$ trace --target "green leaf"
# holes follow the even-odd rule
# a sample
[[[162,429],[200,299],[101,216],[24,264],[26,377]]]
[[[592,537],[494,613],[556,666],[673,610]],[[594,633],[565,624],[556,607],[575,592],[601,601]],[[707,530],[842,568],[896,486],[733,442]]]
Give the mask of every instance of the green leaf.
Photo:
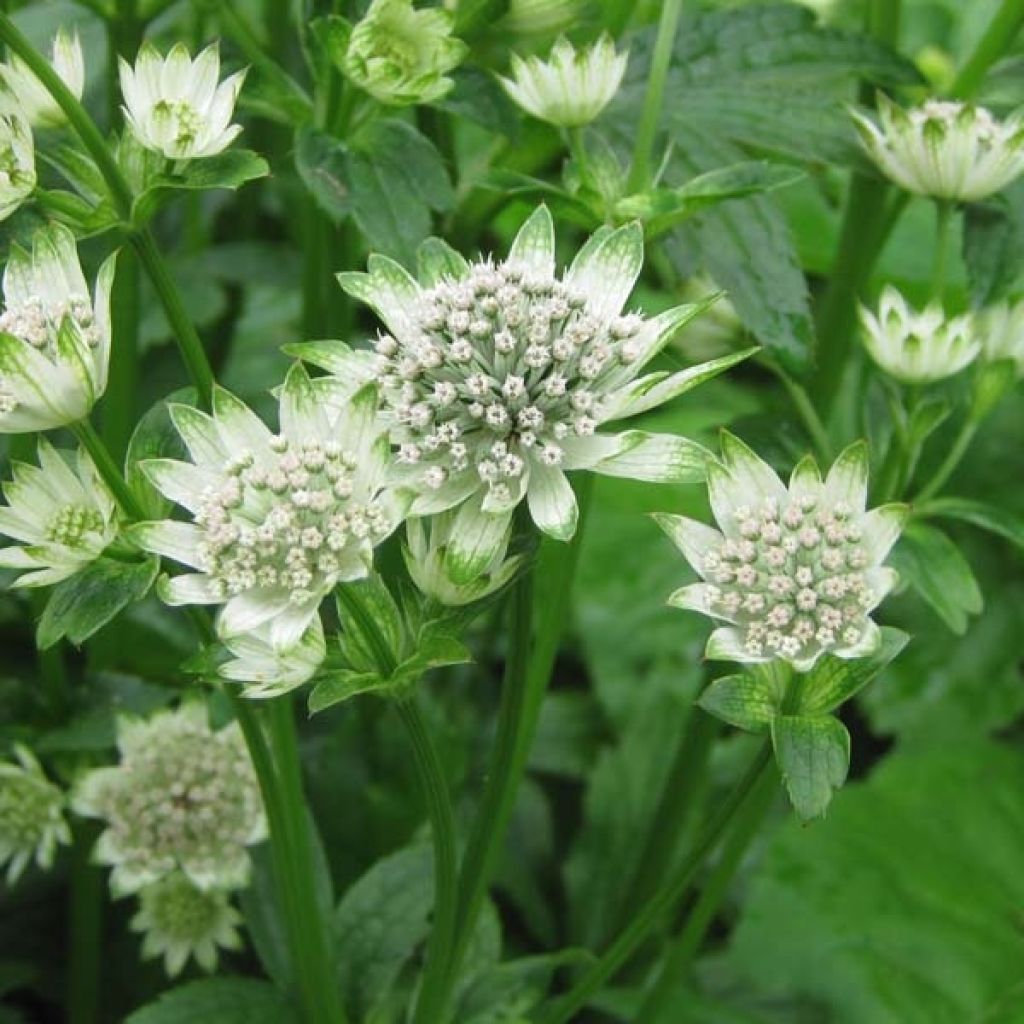
[[[972,300],[976,306],[983,307],[1005,297],[1020,282],[1024,260],[1024,182],[1019,181],[984,203],[967,204],[966,208],[963,238],[963,258],[966,265]]]
[[[126,562],[102,556],[73,576],[54,586],[37,627],[36,642],[40,650],[46,650],[65,637],[73,644],[79,645],[108,623],[125,607],[139,601],[149,592],[159,571],[159,559],[153,555],[140,562]]]
[[[61,174],[86,201],[94,205],[100,204],[109,197],[104,178],[96,165],[89,156],[80,150],[67,144],[40,148],[37,155]]]
[[[946,534],[934,527],[918,522],[912,522],[906,526],[890,558],[890,562],[899,572],[902,580],[916,591],[931,607],[954,633],[961,634],[966,630],[970,615],[979,614],[983,607],[983,597],[970,567],[959,550]]]
[[[945,497],[928,501],[914,507],[914,516],[922,518],[946,518],[967,522],[1004,538],[1024,551],[1024,519],[1006,510],[981,501],[955,497]]]
[[[385,673],[387,665],[392,668],[402,660],[405,643],[405,630],[401,610],[383,580],[376,574],[364,579],[340,584],[336,591],[338,613],[342,626],[341,645],[343,654],[352,667],[363,672]]]
[[[843,785],[848,772],[850,752],[850,737],[842,722],[831,716],[779,715],[772,723],[772,741],[778,766],[793,807],[799,817],[806,821],[824,814],[834,792]]]
[[[376,672],[351,669],[339,669],[316,677],[308,702],[308,707],[311,714],[317,713],[360,694],[390,689],[390,680],[383,678]]]
[[[712,682],[700,696],[697,703],[708,713],[725,722],[743,730],[755,733],[764,731],[779,712],[784,694],[784,686],[778,686],[770,673],[745,673],[727,676]]]
[[[217,977],[187,983],[164,993],[154,1002],[136,1011],[126,1018],[125,1024],[291,1024],[296,1020],[289,1005],[272,985],[264,981],[238,977]]]
[[[183,404],[192,406],[196,405],[196,391],[192,388],[183,388],[156,402],[140,419],[130,440],[125,460],[125,472],[126,480],[148,519],[160,519],[166,517],[173,506],[150,482],[140,467],[141,462],[148,459],[165,458],[187,459],[187,453],[183,441],[170,419],[167,408],[171,404]]]
[[[346,147],[341,141],[325,133],[306,127],[297,132],[295,146],[296,167],[302,181],[321,209],[336,221],[340,221],[351,213],[351,200]]]
[[[460,67],[451,74],[455,84],[451,91],[431,105],[483,126],[490,132],[495,132],[514,140],[519,137],[520,121],[517,108],[492,75],[474,67]]]

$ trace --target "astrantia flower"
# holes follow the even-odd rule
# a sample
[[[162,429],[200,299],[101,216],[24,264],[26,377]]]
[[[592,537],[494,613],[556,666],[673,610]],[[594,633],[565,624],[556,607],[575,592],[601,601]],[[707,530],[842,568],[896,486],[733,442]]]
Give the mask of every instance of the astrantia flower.
[[[26,570],[14,586],[41,586],[54,584],[69,577],[100,556],[117,534],[117,507],[113,497],[102,482],[87,454],[80,449],[72,467],[71,456],[57,452],[43,437],[38,440],[38,467],[16,462],[12,464],[12,480],[2,486],[8,505],[0,508],[0,534],[21,543],[0,549],[0,567]]]
[[[709,497],[720,531],[681,516],[661,515],[655,517],[703,580],[677,591],[668,601],[676,607],[694,610],[730,624],[713,632],[706,651],[708,657],[749,663],[783,659],[804,672],[825,652],[848,660],[866,655],[876,648],[880,633],[869,614],[898,581],[895,571],[881,564],[900,534],[907,507],[891,504],[866,512],[868,450],[862,442],[850,446],[837,459],[824,482],[813,459],[808,456],[795,467],[787,489],[774,471],[734,436],[724,432],[722,460],[708,466]]]
[[[991,362],[1010,360],[1016,364],[1018,376],[1024,376],[1024,299],[1013,302],[1003,300],[988,307],[975,318],[976,330],[982,346],[984,359]]]
[[[536,57],[521,58],[514,54],[511,58],[512,78],[498,78],[508,94],[517,104],[534,117],[560,127],[577,127],[593,121],[616,94],[626,69],[628,54],[616,54],[614,40],[605,35],[596,43],[578,51],[566,38],[559,38],[546,61]]]
[[[6,308],[0,316],[0,433],[22,433],[68,425],[83,419],[106,388],[110,348],[110,295],[114,272],[114,256],[109,257],[100,268],[92,302],[80,264],[73,235],[66,227],[54,224],[34,233],[31,254],[13,243],[2,283]]]
[[[225,638],[268,626],[267,637],[277,650],[285,650],[298,642],[317,614],[321,601],[338,583],[367,575],[374,547],[397,527],[401,515],[394,496],[383,488],[390,454],[377,417],[373,385],[361,390],[334,415],[328,415],[329,402],[298,363],[288,374],[280,393],[280,432],[275,434],[238,399],[222,389],[215,391],[212,417],[187,406],[171,405],[170,414],[192,457],[193,463],[162,459],[143,462],[143,469],[157,488],[191,514],[192,522],[167,521],[137,525],[133,533],[142,546],[199,571],[168,580],[160,592],[169,604],[223,604],[217,628]]]
[[[51,127],[59,126],[65,123],[66,118],[61,108],[20,57],[12,53],[8,64],[0,65],[0,77],[13,97],[24,117],[34,126]],[[77,99],[81,99],[84,87],[85,73],[83,53],[77,31],[70,32],[60,28],[53,39],[50,63],[67,88]]]
[[[885,372],[906,383],[927,383],[954,375],[971,363],[982,349],[972,317],[965,315],[947,318],[940,305],[933,303],[920,312],[914,310],[894,287],[886,286],[882,293],[877,316],[862,306],[860,310],[864,344],[872,358]]]
[[[139,910],[129,924],[133,930],[144,934],[142,951],[145,958],[163,957],[166,972],[171,977],[177,976],[192,956],[205,972],[214,972],[218,961],[218,947],[234,951],[241,947],[241,940],[237,929],[242,923],[241,915],[230,905],[228,893],[220,890],[204,890],[197,887],[182,873],[176,872],[142,889],[139,895]]]
[[[525,497],[536,525],[558,539],[568,539],[575,530],[578,509],[564,471],[578,469],[655,481],[692,482],[703,479],[704,449],[683,438],[632,431],[610,436],[596,432],[603,423],[647,411],[744,358],[750,351],[674,373],[655,373],[634,379],[680,326],[703,308],[683,305],[648,320],[637,314],[619,315],[643,264],[643,240],[640,225],[601,230],[590,239],[561,278],[555,276],[554,228],[548,211],[541,206],[521,228],[504,263],[486,259],[470,265],[440,242],[425,252],[423,287],[395,262],[379,255],[370,258],[368,274],[339,274],[343,288],[375,309],[390,331],[376,342],[383,413],[389,420],[403,478],[420,492],[409,512],[427,516],[459,505],[447,551],[447,569],[455,583],[467,584],[492,565],[503,546],[513,509]],[[329,370],[329,360],[307,356]]]
[[[310,680],[326,657],[326,643],[320,618],[315,618],[297,643],[285,650],[276,650],[270,638],[271,627],[265,624],[256,630],[226,638],[224,644],[234,657],[218,667],[219,675],[225,679],[245,684],[241,696],[258,699],[274,697],[293,690]]]
[[[77,813],[103,819],[107,826],[96,844],[95,855],[100,862],[112,866],[111,885],[116,894],[134,892],[180,870],[200,889],[244,887],[249,877],[250,863],[246,847],[265,838],[266,827],[257,780],[237,723],[216,731],[210,728],[205,707],[198,703],[156,714],[147,721],[123,719],[118,724],[119,765],[94,770],[80,780],[72,802]]]
[[[461,606],[480,600],[504,586],[511,580],[523,563],[523,556],[506,557],[511,528],[509,523],[503,542],[494,552],[491,563],[483,568],[478,576],[466,583],[459,583],[451,578],[445,555],[452,540],[452,530],[456,517],[453,512],[444,512],[435,516],[411,519],[406,522],[406,542],[403,546],[403,554],[408,572],[416,586],[427,596],[445,606]]]
[[[161,153],[169,160],[186,160],[213,156],[226,149],[243,129],[230,121],[246,74],[245,70],[234,73],[218,85],[220,66],[217,45],[210,45],[193,60],[184,44],[176,43],[164,59],[150,43],[144,43],[139,52],[134,68],[121,58],[119,64],[125,117],[135,136],[145,148]]]
[[[36,187],[36,179],[33,137],[28,123],[20,113],[0,113],[0,222],[15,212]]]
[[[941,199],[971,202],[981,200],[1003,189],[1024,170],[1024,119],[1017,114],[1000,123],[986,108],[956,102],[929,100],[921,106],[906,111],[879,94],[879,126],[860,112],[852,111],[864,147],[883,173],[908,191]]]
[[[70,831],[64,816],[65,798],[61,790],[48,780],[37,760],[27,748],[16,744],[14,751],[16,763],[0,762],[0,866],[7,864],[7,882],[13,885],[33,858],[39,867],[48,868],[52,865],[57,845],[71,843]]]
[[[396,105],[430,103],[445,95],[453,87],[454,81],[445,75],[463,60],[467,52],[466,44],[452,35],[453,19],[448,12],[435,8],[416,10],[410,0],[373,0],[365,16],[353,28],[343,63],[343,70],[353,82],[382,103]]]

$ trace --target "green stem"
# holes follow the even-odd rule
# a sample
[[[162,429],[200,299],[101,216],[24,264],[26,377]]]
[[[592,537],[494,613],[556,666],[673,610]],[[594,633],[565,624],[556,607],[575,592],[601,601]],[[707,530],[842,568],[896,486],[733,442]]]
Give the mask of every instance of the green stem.
[[[689,887],[700,868],[763,777],[772,771],[770,742],[765,742],[739,783],[720,805],[684,861],[655,894],[639,911],[602,956],[587,970],[570,990],[536,1015],[534,1024],[561,1024],[572,1019],[594,993],[615,974],[663,917],[679,900]]]
[[[970,97],[981,84],[988,69],[1011,45],[1024,24],[1024,7],[1019,0],[1004,0],[973,52],[959,72],[951,88],[951,93],[954,97],[962,99]]]
[[[671,943],[656,981],[641,1005],[635,1024],[656,1024],[662,1017],[665,1002],[679,983],[686,977],[747,849],[756,834],[775,793],[775,784],[769,772],[760,778],[750,799],[741,810],[726,840],[721,854],[679,934]]]
[[[824,462],[831,462],[832,447],[829,435],[805,388],[795,380],[779,366],[773,362],[766,362],[782,383],[820,459]]]
[[[953,209],[952,203],[944,200],[935,200],[936,229],[935,248],[929,290],[930,299],[941,302],[945,282],[949,231]]]
[[[134,521],[146,518],[144,512],[137,498],[128,486],[120,469],[96,430],[88,420],[82,420],[70,427],[81,444],[89,454],[100,476],[114,495],[123,512]]]
[[[139,265],[133,253],[125,251],[118,256],[117,269],[111,300],[111,333],[116,342],[111,347],[107,388],[102,407],[101,431],[107,448],[118,457],[123,458],[137,422],[140,360],[138,331],[140,310],[139,297]]]
[[[913,502],[916,504],[935,496],[943,487],[958,466],[970,445],[979,427],[979,422],[975,419],[969,417],[964,423],[942,463],[934,474],[915,497]]]
[[[430,820],[433,844],[435,889],[433,922],[428,946],[426,969],[413,1020],[417,1024],[433,1024],[445,1020],[448,991],[444,983],[453,944],[457,895],[457,862],[454,818],[442,766],[422,716],[412,699],[396,701],[396,706],[410,740]]]
[[[626,188],[634,192],[650,185],[653,150],[660,118],[665,87],[670,66],[675,39],[683,5],[683,0],[663,0],[657,34],[648,77],[645,98],[634,146],[632,164]]]
[[[91,861],[92,850],[99,830],[95,823],[76,822],[73,828],[73,844],[71,852],[69,926],[70,939],[67,999],[67,1024],[94,1024],[98,1020],[102,971],[101,953],[103,948],[102,919],[104,900],[104,880],[102,870]]]

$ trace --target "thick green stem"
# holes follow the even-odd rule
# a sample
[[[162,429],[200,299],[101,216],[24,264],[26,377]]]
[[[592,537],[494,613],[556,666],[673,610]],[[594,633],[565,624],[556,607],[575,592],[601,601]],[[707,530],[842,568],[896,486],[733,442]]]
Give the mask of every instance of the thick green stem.
[[[645,904],[602,956],[586,970],[573,988],[535,1016],[535,1024],[561,1024],[572,1019],[598,989],[613,976],[687,890],[697,873],[764,775],[772,772],[770,742],[765,742],[757,756],[732,792],[720,805],[683,862],[652,898]]]
[[[970,445],[979,427],[979,423],[977,419],[969,417],[963,424],[959,432],[942,463],[931,478],[922,488],[914,499],[915,504],[933,497],[940,491],[958,466]]]
[[[68,1024],[95,1024],[99,1016],[103,947],[102,920],[104,901],[104,877],[101,868],[92,863],[91,854],[99,830],[95,823],[77,822],[74,827],[69,878],[70,889],[69,926],[70,941],[66,1007]]]
[[[945,283],[949,232],[953,207],[952,203],[942,200],[935,200],[936,228],[935,246],[929,291],[930,298],[935,301],[941,301]]]
[[[138,262],[133,253],[124,250],[118,256],[116,277],[111,302],[112,337],[116,340],[111,348],[107,388],[102,405],[101,432],[107,447],[116,457],[123,458],[138,419],[139,377],[140,360],[138,331],[139,325],[139,283]]]
[[[962,99],[970,97],[981,84],[989,68],[1011,45],[1024,24],[1024,5],[1018,0],[1004,0],[973,52],[959,72],[951,88],[952,96]]]
[[[457,864],[455,824],[447,786],[440,760],[421,714],[410,698],[398,701],[396,706],[410,739],[431,825],[434,855],[435,894],[433,920],[427,955],[427,964],[413,1020],[417,1024],[435,1024],[446,1019],[446,1004],[448,993],[445,982],[449,959],[452,953],[457,899]]]
[[[133,520],[140,520],[146,517],[137,498],[128,486],[120,469],[96,430],[88,420],[83,420],[69,426],[92,459],[100,476],[113,494],[124,513]]]
[[[653,150],[660,118],[664,93],[683,4],[683,0],[663,0],[655,44],[652,56],[643,108],[636,136],[627,188],[632,191],[638,191],[650,185]]]

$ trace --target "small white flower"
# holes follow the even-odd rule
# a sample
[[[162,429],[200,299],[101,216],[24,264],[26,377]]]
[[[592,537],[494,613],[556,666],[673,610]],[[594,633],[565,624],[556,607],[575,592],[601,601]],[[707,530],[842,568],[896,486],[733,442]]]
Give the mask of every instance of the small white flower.
[[[92,302],[78,258],[74,237],[65,226],[53,224],[34,233],[31,255],[18,244],[12,244],[3,280],[5,310],[0,316],[0,433],[22,433],[64,426],[83,419],[106,389],[111,337],[110,300],[116,257],[110,256],[100,268]]]
[[[279,652],[295,646],[316,617],[320,603],[338,583],[367,576],[375,547],[397,527],[403,515],[396,495],[384,486],[391,453],[377,418],[376,392],[372,384],[342,403],[332,400],[329,377],[313,383],[298,363],[290,371],[280,392],[280,433],[276,435],[238,399],[222,389],[215,389],[212,417],[187,406],[172,405],[169,412],[194,461],[150,460],[141,466],[156,487],[191,514],[191,522],[168,521],[140,524],[131,531],[142,547],[199,570],[164,582],[160,593],[169,604],[223,604],[217,628],[225,639],[267,625],[265,636]]]
[[[246,75],[245,70],[234,73],[218,85],[220,64],[217,45],[208,46],[193,61],[186,47],[180,43],[175,44],[164,59],[149,42],[140,49],[134,68],[120,58],[120,80],[126,119],[136,137],[145,148],[161,153],[169,160],[186,160],[213,156],[227,148],[242,130],[240,125],[229,123]]]
[[[984,360],[992,362],[1009,359],[1015,363],[1018,376],[1024,376],[1024,299],[1013,302],[1003,300],[988,307],[976,316],[977,333],[981,341]]]
[[[16,211],[36,187],[34,144],[31,129],[21,113],[15,111],[0,114],[0,222]]]
[[[65,124],[66,118],[61,108],[20,57],[12,53],[9,63],[0,65],[0,76],[21,112],[32,126],[55,127]],[[69,32],[62,28],[56,34],[52,43],[50,63],[64,84],[76,99],[81,99],[84,87],[85,75],[84,58],[77,31]]]
[[[107,826],[97,842],[94,855],[100,863],[112,866],[111,887],[116,894],[131,893],[181,870],[200,889],[236,888],[247,884],[251,865],[246,847],[266,837],[266,826],[258,783],[237,723],[216,731],[209,727],[205,705],[193,703],[174,711],[163,711],[146,721],[121,719],[118,724],[119,765],[95,769],[80,780],[72,797],[75,812],[104,820]]]
[[[186,875],[176,872],[142,889],[139,893],[139,910],[130,923],[131,929],[144,934],[142,951],[145,959],[163,957],[165,969],[170,978],[178,975],[191,956],[207,974],[215,971],[218,961],[218,947],[230,950],[241,949],[241,939],[237,929],[242,923],[241,915],[230,905],[228,893],[218,890],[203,890],[194,885]]]
[[[897,574],[882,563],[901,532],[907,506],[890,504],[866,512],[868,455],[866,445],[859,441],[840,454],[823,482],[815,461],[808,456],[795,467],[787,489],[774,471],[733,435],[723,431],[722,460],[708,465],[709,498],[720,531],[681,516],[657,514],[656,519],[703,580],[676,591],[668,603],[730,623],[711,634],[706,657],[741,662],[787,661],[804,672],[825,652],[848,660],[872,653],[879,641],[879,631],[869,615],[897,582]]]
[[[872,358],[881,368],[892,376],[907,383],[926,383],[946,378],[959,372],[974,360],[982,349],[973,320],[968,314],[947,318],[940,305],[934,303],[919,312],[910,307],[899,292],[893,286],[886,286],[882,293],[877,316],[864,307],[860,308],[864,344]]]
[[[53,862],[57,845],[71,843],[71,834],[64,815],[65,801],[63,792],[47,778],[38,762],[28,749],[16,744],[13,751],[17,763],[0,762],[0,866],[7,864],[7,883],[13,884],[32,860],[41,868],[49,868]]]
[[[8,505],[0,508],[0,533],[20,543],[0,549],[0,567],[24,570],[14,586],[48,586],[68,578],[101,555],[117,534],[117,507],[113,497],[100,479],[88,455],[80,449],[72,466],[72,455],[55,450],[44,437],[38,440],[38,467],[16,462],[12,464],[12,480],[2,486]]]
[[[424,287],[390,258],[371,256],[368,274],[339,274],[343,288],[376,310],[397,344],[392,352],[377,356],[382,409],[391,429],[391,440],[405,455],[395,473],[404,484],[419,491],[409,514],[428,515],[459,507],[446,551],[447,571],[455,584],[469,584],[494,564],[503,547],[514,507],[525,498],[536,526],[557,539],[569,539],[575,530],[578,508],[565,471],[587,469],[609,475],[672,483],[702,481],[705,450],[688,439],[633,430],[613,435],[595,431],[603,424],[639,414],[679,395],[749,355],[751,350],[677,372],[637,376],[679,328],[703,310],[701,306],[679,306],[651,319],[620,313],[643,264],[643,239],[640,224],[602,229],[586,243],[564,275],[556,276],[554,227],[548,210],[540,206],[521,228],[504,263],[481,260],[471,265],[438,241],[434,253],[445,253],[436,267],[424,262]],[[456,399],[439,401],[434,388],[439,380],[455,385]],[[461,329],[466,320],[481,325],[470,340]],[[425,345],[441,359],[422,360]],[[329,371],[329,360],[307,356]]]
[[[459,583],[452,579],[447,567],[445,554],[451,540],[455,516],[450,511],[430,517],[409,519],[406,524],[406,542],[403,546],[403,554],[409,574],[415,584],[425,595],[446,606],[461,606],[480,600],[506,585],[516,574],[523,562],[523,556],[506,557],[511,530],[509,525],[502,543],[494,553],[491,563],[482,569],[479,575],[469,583]]]
[[[852,111],[861,140],[868,153],[884,174],[908,191],[940,199],[971,202],[983,199],[1003,189],[1024,170],[1024,119],[1017,113],[1001,123],[985,108],[957,102],[930,100],[918,107],[906,110],[896,105],[880,93],[878,101],[879,125],[858,111]]]
[[[556,42],[547,60],[536,57],[521,58],[513,53],[511,60],[512,78],[499,77],[502,86],[517,104],[534,117],[560,127],[574,127],[588,124],[600,114],[617,92],[625,72],[628,59],[628,53],[617,54],[613,40],[607,34],[591,46],[578,50],[564,37]]]
[[[275,697],[299,687],[311,679],[326,656],[326,643],[320,618],[314,618],[298,642],[284,651],[276,650],[270,640],[271,626],[264,625],[253,631],[225,638],[224,643],[234,658],[219,666],[218,672],[223,678],[244,684],[241,696],[254,699]]]

